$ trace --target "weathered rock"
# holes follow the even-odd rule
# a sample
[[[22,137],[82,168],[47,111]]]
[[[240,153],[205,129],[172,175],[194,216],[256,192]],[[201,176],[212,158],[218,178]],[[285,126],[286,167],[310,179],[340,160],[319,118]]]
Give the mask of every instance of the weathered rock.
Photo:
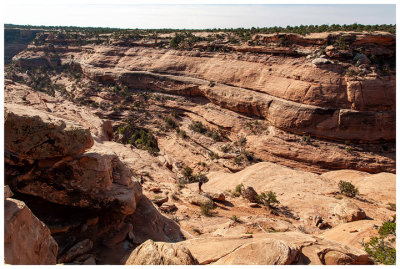
[[[29,159],[41,159],[61,157],[72,155],[77,155],[84,152],[87,149],[93,146],[93,140],[90,131],[70,121],[58,118],[46,113],[41,112],[33,109],[28,110],[24,107],[19,105],[11,105],[5,104],[5,140],[4,142],[5,150],[15,155],[20,158]]]
[[[257,203],[249,203],[249,207],[256,208],[261,206]]]
[[[214,201],[218,201],[221,202],[225,201],[225,195],[222,193],[207,193],[207,196]]]
[[[254,189],[254,188],[250,186],[246,187],[244,185],[241,190],[241,195],[246,199],[252,203],[256,203],[257,201],[256,197],[257,197],[258,194],[257,193]]]
[[[342,202],[335,206],[334,211],[333,209],[334,214],[338,216],[339,218],[345,222],[350,222],[365,219],[366,217],[366,213],[359,207],[354,203],[346,199],[341,201]]]
[[[212,237],[191,239],[177,243],[188,248],[200,264],[242,264],[242,262],[248,264],[282,264],[286,263],[297,264],[314,264],[318,265],[325,264],[325,255],[331,251],[336,251],[352,257],[351,264],[371,264],[365,251],[344,245],[318,237],[295,232],[285,232],[283,233],[273,233],[253,235],[253,237],[243,238],[237,236],[225,237]],[[335,259],[328,254],[329,262],[341,262],[341,259]],[[237,260],[235,252],[238,256]]]
[[[327,59],[323,58],[317,58],[313,60],[312,63],[313,64],[316,66],[322,65],[325,64],[333,64],[333,62]]]
[[[135,213],[131,215],[126,218],[125,222],[133,224],[132,239],[133,243],[140,244],[144,242],[149,239],[156,241],[172,242],[176,242],[181,241],[185,239],[181,231],[179,226],[172,220],[164,216],[155,208],[153,204],[148,198],[144,196],[139,202],[137,207]]]
[[[299,253],[299,249],[295,245],[289,244],[283,241],[274,239],[264,239],[264,240],[246,244],[235,250],[231,253],[225,256],[218,260],[215,264],[218,265],[286,265],[294,263]]]
[[[4,189],[4,199],[5,199],[9,198],[13,196],[13,193],[7,184],[6,186],[5,184]]]
[[[89,251],[93,248],[93,243],[91,240],[87,239],[81,241],[76,244],[71,248],[64,254],[58,259],[58,263],[67,263],[71,262],[77,257],[88,252]]]
[[[157,199],[153,199],[152,202],[159,206],[161,206],[161,205],[169,200],[168,196],[165,197]]]
[[[160,205],[160,210],[164,212],[172,212],[176,210],[177,210],[177,208],[175,204],[170,203],[167,203],[163,204],[161,207]]]
[[[193,257],[191,253],[187,248],[170,243],[156,242],[152,240],[148,240],[142,244],[135,249],[130,255],[125,264],[128,265],[195,265],[199,262]]]
[[[189,202],[194,205],[201,206],[203,204],[207,203],[212,202],[212,200],[206,196],[195,193],[189,197]]]
[[[33,215],[30,209],[26,206],[24,202],[15,199],[9,198],[4,201],[4,255],[5,263],[19,265],[45,265],[56,264],[56,260],[58,249],[58,245],[51,235],[49,230],[37,217]]]

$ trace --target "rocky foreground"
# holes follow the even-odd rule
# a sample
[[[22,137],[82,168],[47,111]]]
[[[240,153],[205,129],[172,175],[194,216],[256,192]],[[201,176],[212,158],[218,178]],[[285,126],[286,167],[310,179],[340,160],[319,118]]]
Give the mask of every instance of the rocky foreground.
[[[227,36],[211,41],[196,41],[189,50],[184,46],[173,48],[167,46],[173,35],[130,37],[107,35],[89,38],[80,33],[72,35],[58,32],[40,32],[27,48],[13,57],[12,64],[6,67],[5,86],[5,262],[9,264],[355,264],[374,264],[373,260],[364,250],[365,242],[377,234],[377,229],[395,214],[395,69],[389,65],[394,56],[395,36],[388,33],[361,33],[345,32],[313,34],[305,37],[293,34],[256,35],[246,44],[230,44]],[[338,187],[340,181],[351,182],[360,192],[354,196],[345,195]],[[261,197],[270,191],[276,194],[277,203],[269,205],[260,202]],[[205,176],[209,179],[199,194],[196,180]],[[195,33],[201,37],[213,34]]]

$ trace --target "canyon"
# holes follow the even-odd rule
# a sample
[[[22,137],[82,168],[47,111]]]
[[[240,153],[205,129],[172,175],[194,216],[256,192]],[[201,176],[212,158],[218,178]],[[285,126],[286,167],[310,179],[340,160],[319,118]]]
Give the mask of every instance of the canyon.
[[[396,113],[395,35],[387,32],[331,32],[302,35],[290,33],[254,34],[247,42],[228,32],[158,33],[142,30],[100,33],[96,32],[6,28],[4,101],[5,157],[5,264],[323,264],[374,264],[373,258],[365,251],[365,242],[377,235],[382,223],[395,221],[396,185],[395,167]],[[343,181],[352,183],[358,190],[357,195],[348,195],[339,188]],[[268,195],[276,196],[273,205],[267,202]],[[205,181],[199,191],[198,180]]]

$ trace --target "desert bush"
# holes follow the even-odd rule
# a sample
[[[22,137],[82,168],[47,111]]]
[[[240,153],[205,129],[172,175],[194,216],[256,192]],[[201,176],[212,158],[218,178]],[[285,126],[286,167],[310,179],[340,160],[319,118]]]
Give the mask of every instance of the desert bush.
[[[186,166],[183,170],[182,172],[185,179],[186,178],[188,181],[191,177],[192,179],[193,173],[192,175],[193,171],[189,166]]]
[[[240,223],[241,221],[239,217],[235,215],[232,215],[230,218],[231,220],[237,223]]]
[[[159,150],[157,143],[157,141],[153,135],[150,132],[143,129],[136,129],[133,133],[129,140],[129,143],[141,149],[147,150],[150,153],[154,155],[155,154],[160,151]]]
[[[391,221],[387,221],[382,224],[378,231],[379,237],[373,236],[364,246],[365,250],[372,258],[376,264],[392,265],[396,264],[396,251],[395,247],[396,231],[396,214]]]
[[[236,185],[235,189],[235,193],[239,194],[239,197],[241,195],[243,186],[245,186],[243,184],[240,184]]]
[[[261,194],[256,196],[256,199],[258,203],[263,204],[268,207],[274,207],[275,205],[281,203],[277,200],[276,193],[274,192],[270,191],[267,193],[262,192]]]
[[[176,129],[177,134],[181,137],[183,138],[187,138],[187,135],[185,131],[180,129],[178,126]]]
[[[200,209],[201,209],[201,213],[206,216],[212,216],[216,213],[212,211],[216,208],[216,206],[214,202],[210,200],[211,201],[204,202],[206,203],[201,204]]]
[[[200,121],[196,121],[192,122],[189,126],[189,130],[190,129],[194,131],[199,133],[204,134],[208,131],[208,128],[203,125]]]
[[[144,129],[136,128],[130,124],[126,124],[119,127],[116,132],[115,136],[115,141],[124,144],[130,144],[135,146],[138,148],[146,150],[153,155],[159,152],[158,144],[156,139],[151,132]]]
[[[352,183],[344,181],[341,180],[338,185],[339,185],[340,192],[346,196],[350,197],[354,197],[359,194],[359,192],[358,190]]]
[[[209,154],[209,156],[211,160],[218,159],[219,159],[219,155],[217,153],[210,151]]]
[[[224,145],[222,146],[221,146],[220,150],[225,153],[229,153],[227,152],[231,151],[232,147],[229,145]]]
[[[165,123],[165,127],[168,129],[173,129],[177,128],[177,123],[171,118],[167,116],[167,117],[164,118]]]

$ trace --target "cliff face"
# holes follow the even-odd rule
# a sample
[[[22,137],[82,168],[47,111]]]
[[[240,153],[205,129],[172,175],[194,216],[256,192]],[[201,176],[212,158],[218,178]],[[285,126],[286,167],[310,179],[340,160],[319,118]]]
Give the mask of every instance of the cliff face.
[[[26,51],[14,58],[18,66],[53,66],[71,64],[77,67],[85,77],[101,82],[113,82],[133,88],[139,88],[173,93],[181,95],[202,96],[220,106],[234,111],[264,118],[272,125],[282,130],[336,140],[348,140],[370,142],[395,140],[395,76],[389,72],[383,74],[378,70],[379,66],[372,64],[368,57],[380,57],[393,58],[395,45],[395,35],[384,33],[367,34],[353,33],[335,33],[335,34],[304,37],[296,35],[279,35],[254,36],[253,40],[265,46],[225,46],[233,53],[223,53],[201,52],[202,44],[193,45],[196,51],[180,51],[146,47],[144,41],[122,46],[116,41],[108,46],[101,45],[77,47],[73,46],[60,46],[61,40],[48,34],[44,42],[53,46],[51,51],[46,45],[29,47]],[[346,40],[346,49],[328,44],[333,40]],[[291,47],[276,47],[277,42],[283,38]]]
[[[4,63],[9,64],[14,56],[25,49],[31,41],[35,39],[37,33],[43,32],[43,30],[20,29],[10,28],[6,28],[4,31]]]
[[[345,32],[321,33],[304,36],[293,34],[254,35],[245,43],[232,42],[232,35],[225,33],[205,33],[185,34],[177,44],[174,34],[153,35],[143,32],[99,34],[60,31],[40,32],[24,50],[15,55],[5,70],[5,145],[6,222],[6,262],[13,264],[150,264],[278,264],[371,264],[370,259],[358,242],[377,233],[373,227],[390,218],[395,200],[395,60],[395,36],[384,32],[365,33]],[[258,194],[274,192],[280,202],[275,208],[250,202],[236,192],[249,187]],[[33,36],[12,30],[8,35],[6,46],[17,48]],[[356,198],[347,197],[339,192],[338,185],[343,179],[359,187],[360,195]],[[211,213],[199,205],[215,201],[216,208]],[[33,234],[28,244],[22,247],[20,242],[26,233]],[[196,180],[208,178],[199,192]]]

